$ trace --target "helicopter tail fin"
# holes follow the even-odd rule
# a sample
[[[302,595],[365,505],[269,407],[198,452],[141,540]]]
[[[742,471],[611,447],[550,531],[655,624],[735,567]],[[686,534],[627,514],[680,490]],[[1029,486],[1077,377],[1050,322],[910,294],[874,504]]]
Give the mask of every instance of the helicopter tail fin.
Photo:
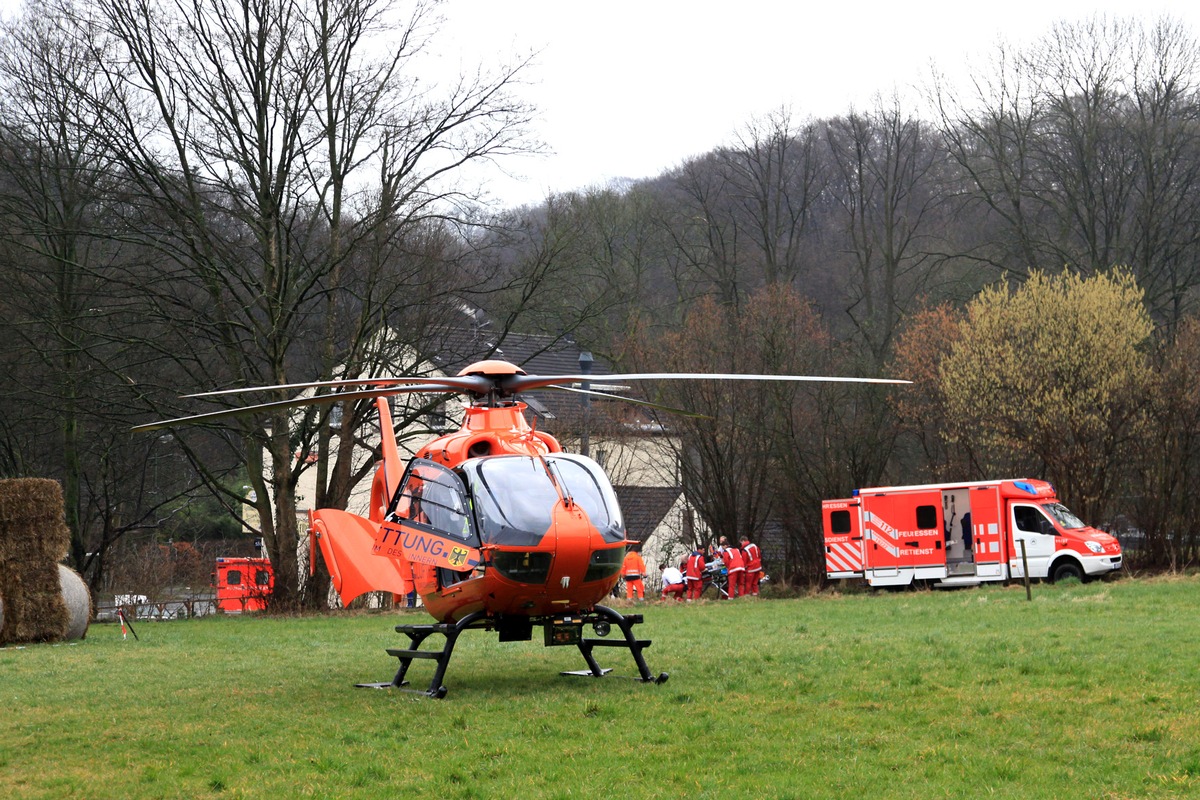
[[[381,397],[376,400],[380,423],[381,445],[383,460],[383,475],[385,483],[386,497],[390,501],[398,486],[404,471],[404,464],[400,456],[394,431],[389,403],[387,397]]]
[[[342,510],[321,509],[310,512],[310,544],[319,546],[329,570],[332,582],[344,607],[361,594],[374,591],[387,591],[397,595],[407,594],[412,588],[411,577],[406,581],[403,573],[408,564],[392,558],[383,558],[373,554],[379,524]]]

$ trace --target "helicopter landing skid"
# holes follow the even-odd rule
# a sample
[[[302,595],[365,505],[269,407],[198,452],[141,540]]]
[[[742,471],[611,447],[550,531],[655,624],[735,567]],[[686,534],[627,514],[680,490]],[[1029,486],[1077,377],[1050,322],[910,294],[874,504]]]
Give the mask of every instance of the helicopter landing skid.
[[[395,630],[408,636],[410,640],[410,649],[386,648],[387,653],[398,658],[401,664],[391,682],[356,684],[356,688],[393,688],[416,692],[437,699],[443,699],[448,691],[442,683],[448,664],[459,635],[465,630],[474,627],[491,627],[484,611],[477,611],[466,616],[456,623],[397,625]],[[413,659],[432,659],[437,661],[429,689],[423,692],[403,688],[409,684],[404,678]],[[424,640],[434,634],[442,634],[445,638],[441,651],[419,649]]]
[[[596,647],[624,647],[629,649],[638,668],[641,682],[664,683],[670,676],[664,672],[655,677],[650,671],[642,653],[642,649],[651,645],[651,639],[637,639],[632,632],[633,625],[641,623],[643,619],[641,614],[624,616],[614,610],[604,606],[596,606],[593,613],[585,616],[579,621],[592,624],[597,633],[603,635],[615,624],[621,629],[624,639],[580,638],[576,644],[588,665],[588,670],[566,671],[559,673],[566,676],[602,677],[613,670],[609,668],[600,668],[591,651]]]
[[[487,616],[486,612],[477,611],[454,623],[398,625],[394,629],[410,638],[410,648],[387,648],[386,653],[399,659],[400,665],[391,682],[355,684],[359,688],[400,689],[439,699],[446,697],[447,690],[442,682],[457,639],[463,631],[473,628],[500,630],[500,641],[530,640],[533,626],[546,627],[546,645],[576,644],[588,665],[588,669],[560,674],[602,677],[613,670],[599,667],[592,653],[594,647],[627,647],[633,656],[643,682],[664,683],[669,677],[666,672],[655,676],[650,672],[641,651],[652,643],[648,639],[636,639],[631,628],[642,621],[642,615],[623,616],[608,607],[596,606],[593,612],[583,615],[536,618],[522,617],[503,619]],[[408,683],[405,677],[413,659],[431,659],[437,662],[428,690],[405,689]],[[584,623],[591,624],[598,634],[605,635],[614,624],[622,630],[623,638],[609,640],[582,637]],[[421,644],[434,633],[445,636],[442,650],[419,650]]]

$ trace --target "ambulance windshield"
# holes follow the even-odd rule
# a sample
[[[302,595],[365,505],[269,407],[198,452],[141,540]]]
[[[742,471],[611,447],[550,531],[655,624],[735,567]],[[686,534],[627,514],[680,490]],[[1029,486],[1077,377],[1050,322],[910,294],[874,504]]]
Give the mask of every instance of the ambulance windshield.
[[[1075,515],[1066,507],[1060,503],[1046,503],[1042,507],[1058,524],[1062,528],[1066,530],[1079,529],[1086,527],[1086,524]]]

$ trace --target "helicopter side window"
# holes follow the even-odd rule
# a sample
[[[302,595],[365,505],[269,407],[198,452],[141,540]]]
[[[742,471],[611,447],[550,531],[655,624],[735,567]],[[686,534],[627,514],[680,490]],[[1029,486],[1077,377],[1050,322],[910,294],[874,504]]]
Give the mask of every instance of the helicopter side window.
[[[473,545],[479,544],[471,525],[465,488],[460,478],[446,468],[432,462],[416,461],[411,466],[390,506],[389,517],[402,519],[421,527],[427,527],[442,535]]]

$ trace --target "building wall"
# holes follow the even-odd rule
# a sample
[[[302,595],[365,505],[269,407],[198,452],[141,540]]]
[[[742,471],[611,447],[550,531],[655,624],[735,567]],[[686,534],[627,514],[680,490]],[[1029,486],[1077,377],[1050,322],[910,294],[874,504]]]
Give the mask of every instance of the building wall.
[[[661,575],[658,565],[663,564],[677,567],[690,551],[689,547],[684,544],[685,519],[687,511],[686,499],[681,493],[672,507],[643,544],[642,553],[649,573],[646,580],[647,591],[657,595],[661,590]]]

